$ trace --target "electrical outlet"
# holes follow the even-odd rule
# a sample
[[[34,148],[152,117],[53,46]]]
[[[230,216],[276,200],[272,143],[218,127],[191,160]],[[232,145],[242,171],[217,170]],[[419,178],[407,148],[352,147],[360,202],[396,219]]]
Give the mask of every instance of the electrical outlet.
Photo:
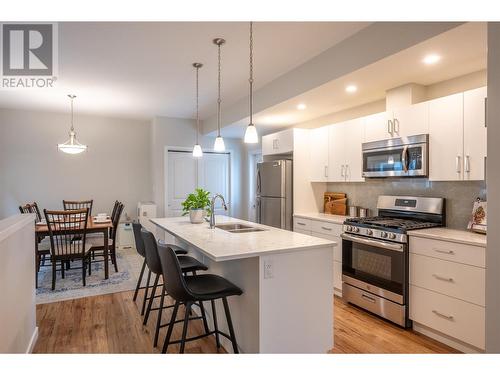
[[[264,260],[264,279],[270,279],[274,278],[274,271],[273,262],[271,259],[268,259]]]

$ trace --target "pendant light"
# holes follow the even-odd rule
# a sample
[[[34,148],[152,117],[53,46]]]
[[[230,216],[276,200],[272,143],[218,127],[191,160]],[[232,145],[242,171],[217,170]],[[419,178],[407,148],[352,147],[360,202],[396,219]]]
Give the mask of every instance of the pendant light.
[[[215,140],[214,147],[214,151],[221,152],[225,151],[225,146],[224,141],[220,133],[221,125],[221,47],[225,42],[225,40],[221,38],[217,38],[213,40],[214,44],[218,46],[218,89],[217,112],[217,136]]]
[[[62,144],[58,144],[58,149],[64,153],[73,154],[78,154],[82,152],[87,150],[87,146],[79,143],[76,139],[76,133],[74,129],[74,119],[73,102],[76,97],[75,95],[68,95],[71,101],[71,126],[69,134],[70,137],[69,140]]]
[[[193,157],[198,158],[203,156],[203,152],[198,140],[199,136],[199,69],[204,65],[200,63],[194,63],[192,64],[196,71],[196,143],[193,149]]]
[[[256,128],[253,122],[253,22],[250,22],[250,55],[249,53],[250,61],[250,70],[249,85],[250,87],[249,104],[250,120],[245,132],[244,139],[244,143],[258,143],[258,136]]]

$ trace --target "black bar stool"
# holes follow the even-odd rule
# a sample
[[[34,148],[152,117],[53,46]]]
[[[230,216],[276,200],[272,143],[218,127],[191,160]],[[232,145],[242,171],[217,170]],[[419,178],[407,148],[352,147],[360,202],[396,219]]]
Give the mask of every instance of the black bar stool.
[[[211,274],[207,274],[188,276],[183,276],[180,263],[174,251],[170,247],[159,249],[159,256],[161,263],[165,283],[165,287],[170,297],[175,300],[174,308],[162,350],[165,354],[170,344],[180,343],[180,353],[184,352],[186,342],[191,341],[214,334],[216,339],[217,348],[220,348],[219,334],[231,340],[234,353],[239,352],[230,314],[227,297],[243,294],[242,290],[232,283],[221,276]],[[207,331],[203,334],[194,337],[186,338],[189,319],[190,309],[198,300],[202,306],[204,301],[211,301],[214,324],[214,331]],[[215,306],[215,300],[222,299],[225,313],[229,330],[229,335],[223,332],[219,331],[217,321]],[[180,340],[170,341],[174,324],[181,321],[184,321],[182,333],[182,337]],[[185,312],[183,320],[176,320],[179,307],[181,304],[185,304]]]
[[[141,286],[142,281],[144,274],[145,269],[147,264],[146,263],[144,243],[141,236],[141,231],[142,225],[137,222],[132,223],[137,253],[144,258],[141,270],[136,287],[134,294],[133,301],[135,302],[137,298],[140,289],[146,289],[145,292],[141,311],[141,315],[144,315],[146,307],[146,303],[148,299],[148,294],[150,285],[151,275],[151,270],[148,269],[147,281],[145,286]],[[169,245],[175,247],[174,251],[178,254],[187,254],[187,251],[175,245]]]
[[[160,275],[162,275],[162,270],[158,252],[158,247],[153,234],[143,228],[141,231],[141,235],[145,248],[145,257],[149,270],[156,275],[150,297],[148,298],[149,302],[143,322],[144,326],[147,322],[151,311],[158,310],[157,322],[155,332],[154,343],[154,347],[156,347],[160,328],[162,327],[161,320],[162,313],[164,308],[175,307],[172,305],[164,306],[164,299],[167,294],[165,286],[165,279],[163,279],[163,284],[158,284]],[[196,259],[188,256],[179,256],[178,259],[181,266],[181,271],[184,275],[189,272],[194,274],[198,271],[205,271],[209,268]],[[201,317],[195,317],[191,319],[203,319],[203,322],[206,332],[208,332],[208,326],[204,307],[200,302],[199,305],[201,312]],[[161,296],[159,307],[155,308],[152,307],[154,298],[156,298]],[[163,287],[160,295],[156,296],[156,291],[159,286]]]

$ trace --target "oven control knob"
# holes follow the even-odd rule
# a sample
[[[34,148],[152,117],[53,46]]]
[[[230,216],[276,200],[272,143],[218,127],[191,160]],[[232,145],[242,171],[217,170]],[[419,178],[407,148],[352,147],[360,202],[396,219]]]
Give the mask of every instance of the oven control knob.
[[[373,235],[373,231],[371,229],[367,229],[366,232],[367,235]]]
[[[396,235],[394,233],[390,233],[389,236],[390,239],[395,239],[396,237]]]
[[[361,230],[357,227],[354,227],[353,230],[356,234],[357,233]]]
[[[380,237],[385,238],[387,238],[388,237],[388,233],[386,232],[381,232],[380,235]]]
[[[353,226],[348,226],[347,230],[350,232],[352,232],[354,228]]]

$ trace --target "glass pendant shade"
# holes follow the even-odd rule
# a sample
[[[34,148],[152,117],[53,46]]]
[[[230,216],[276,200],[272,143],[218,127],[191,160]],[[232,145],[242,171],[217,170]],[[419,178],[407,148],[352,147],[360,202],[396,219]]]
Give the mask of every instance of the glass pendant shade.
[[[250,143],[250,144],[254,143],[258,143],[258,134],[256,128],[254,124],[249,124],[246,129],[244,137],[244,143]]]
[[[203,156],[203,152],[201,146],[198,144],[196,144],[193,149],[193,157],[198,158]]]
[[[58,149],[63,152],[69,154],[78,154],[87,150],[87,146],[79,143],[76,139],[76,134],[73,130],[68,134],[70,135],[70,139],[66,142],[62,144],[58,144]]]
[[[223,138],[221,136],[217,136],[215,140],[214,147],[214,151],[220,152],[225,151],[225,146]]]

